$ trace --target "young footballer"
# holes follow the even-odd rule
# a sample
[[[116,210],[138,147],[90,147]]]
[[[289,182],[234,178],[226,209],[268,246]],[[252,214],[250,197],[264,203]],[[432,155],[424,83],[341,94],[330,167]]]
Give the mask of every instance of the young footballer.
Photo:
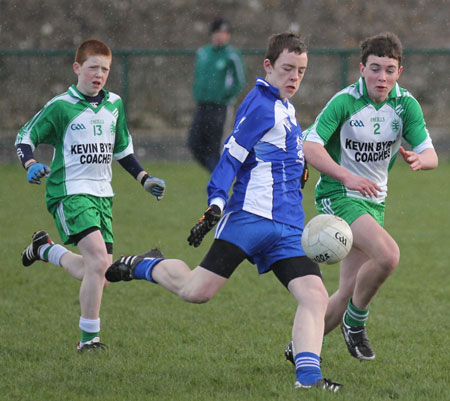
[[[248,94],[238,109],[233,131],[226,142],[224,151],[208,183],[208,209],[192,230],[188,240],[190,245],[199,246],[204,236],[218,222],[214,242],[200,265],[192,270],[181,260],[164,258],[157,249],[144,254],[119,258],[107,271],[105,276],[110,282],[140,279],[158,283],[187,302],[202,303],[209,301],[228,280],[240,263],[245,259],[256,265],[260,274],[272,271],[298,302],[292,332],[296,353],[295,357],[297,381],[294,385],[298,388],[316,387],[336,392],[341,385],[322,377],[320,357],[328,295],[323,283],[318,265],[307,258],[301,246],[301,237],[304,225],[304,214],[302,206],[301,180],[304,170],[304,163],[302,130],[296,119],[294,106],[289,100],[298,90],[307,68],[307,51],[304,41],[296,34],[288,32],[274,35],[270,38],[264,62],[265,78],[258,78],[255,86]],[[234,180],[233,193],[228,199],[228,192]]]
[[[408,91],[400,87],[397,82],[402,72],[402,45],[394,33],[384,33],[365,39],[361,44],[360,79],[331,98],[312,126],[305,131],[304,151],[308,163],[321,172],[315,195],[318,212],[338,215],[350,224],[353,234],[353,246],[348,256],[341,262],[339,288],[329,299],[325,322],[325,335],[340,324],[350,355],[361,360],[373,360],[375,355],[367,336],[365,327],[369,313],[369,305],[386,279],[392,274],[399,261],[400,254],[398,244],[383,227],[388,174],[398,154],[408,163],[413,171],[435,169],[438,164],[438,158],[432,144],[419,103]],[[403,139],[413,150],[406,150],[401,144]]]
[[[81,314],[79,322],[82,337],[76,348],[81,351],[103,348],[104,344],[100,342],[100,307],[103,288],[106,284],[104,276],[107,267],[111,264],[113,251],[112,206],[113,191],[111,185],[113,159],[115,159],[158,200],[164,196],[165,182],[161,179],[150,176],[141,166],[133,154],[133,145],[127,127],[122,100],[119,96],[104,89],[111,66],[112,55],[108,46],[99,40],[91,39],[82,43],[76,53],[73,69],[78,78],[77,85],[73,85],[64,93],[52,99],[19,131],[16,142],[17,154],[27,172],[27,178],[30,183],[40,184],[43,177],[47,177],[46,188],[46,198],[47,208],[54,218],[59,233],[64,244],[77,245],[81,255],[70,251],[63,246],[52,242],[47,232],[41,229],[33,234],[32,241],[22,254],[23,266],[29,266],[38,260],[47,261],[62,267],[74,278],[81,280],[80,296]],[[54,156],[50,167],[34,159],[33,151],[40,143],[54,146]]]

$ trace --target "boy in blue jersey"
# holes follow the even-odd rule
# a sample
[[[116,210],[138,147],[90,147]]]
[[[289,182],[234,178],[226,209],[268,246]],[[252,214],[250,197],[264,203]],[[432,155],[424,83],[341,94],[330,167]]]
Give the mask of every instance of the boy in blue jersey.
[[[336,392],[341,385],[321,376],[320,357],[328,295],[323,283],[318,265],[306,257],[301,245],[301,237],[304,225],[304,214],[302,206],[301,180],[304,168],[302,131],[295,117],[295,108],[289,100],[297,91],[307,68],[307,55],[305,43],[297,34],[287,32],[271,36],[263,66],[267,77],[257,79],[255,88],[249,92],[237,111],[233,132],[227,140],[224,151],[211,177],[208,187],[208,208],[198,223],[194,226],[188,239],[190,245],[199,246],[206,233],[218,222],[214,241],[209,251],[199,266],[192,270],[181,260],[165,259],[157,249],[144,254],[119,258],[106,272],[106,277],[110,282],[143,279],[160,284],[187,302],[202,303],[209,301],[227,281],[239,264],[245,259],[256,265],[260,274],[272,271],[298,301],[292,332],[294,345],[297,381],[294,385],[298,388],[316,387]],[[227,195],[234,180],[233,193],[229,200]]]

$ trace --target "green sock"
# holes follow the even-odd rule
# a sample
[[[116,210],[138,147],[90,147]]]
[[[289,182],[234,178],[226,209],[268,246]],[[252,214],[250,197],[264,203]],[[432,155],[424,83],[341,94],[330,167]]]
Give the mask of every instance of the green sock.
[[[99,333],[92,333],[86,332],[82,330],[81,331],[81,342],[83,343],[89,341],[98,336],[99,336]]]
[[[43,256],[42,260],[44,261],[48,261],[49,259],[48,255],[50,250],[54,245],[48,245],[45,249],[42,256]],[[42,246],[44,246],[47,245],[46,243],[45,245]]]
[[[369,312],[369,308],[364,310],[359,309],[355,306],[354,306],[352,302],[352,298],[350,298],[345,316],[345,323],[350,326],[352,327],[363,326],[365,325],[368,319]]]

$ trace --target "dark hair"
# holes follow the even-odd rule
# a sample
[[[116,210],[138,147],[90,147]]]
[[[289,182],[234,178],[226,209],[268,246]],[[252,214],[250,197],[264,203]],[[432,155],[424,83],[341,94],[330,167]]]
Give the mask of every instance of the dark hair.
[[[361,63],[365,66],[369,55],[374,55],[380,57],[386,57],[398,60],[399,67],[401,66],[402,58],[402,45],[398,37],[394,33],[386,32],[367,38],[360,43],[361,51]]]
[[[216,18],[211,24],[210,29],[210,33],[213,33],[219,31],[224,31],[231,32],[231,27],[230,23],[226,20],[222,18]]]
[[[88,39],[81,44],[78,48],[75,57],[75,61],[81,65],[86,61],[89,56],[94,55],[103,55],[112,58],[112,54],[110,48],[104,43],[99,40],[93,39]]]
[[[286,49],[290,52],[294,52],[300,54],[307,52],[307,47],[304,40],[298,33],[292,32],[285,32],[283,33],[275,34],[269,37],[265,58],[269,60],[272,65],[274,65],[280,54]]]

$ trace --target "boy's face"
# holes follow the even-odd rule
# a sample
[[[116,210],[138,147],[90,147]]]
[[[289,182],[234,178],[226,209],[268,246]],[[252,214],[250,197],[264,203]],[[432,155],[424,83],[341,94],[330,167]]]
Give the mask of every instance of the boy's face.
[[[361,62],[360,67],[360,74],[364,77],[369,97],[376,103],[381,103],[386,100],[390,92],[399,78],[402,71],[402,67],[398,65],[398,60],[386,57],[381,57],[373,55],[369,55],[365,67]]]
[[[75,73],[78,77],[77,89],[83,94],[89,96],[96,96],[105,85],[109,74],[111,62],[111,58],[103,55],[90,55],[82,65],[77,62],[74,63],[73,68]]]
[[[273,66],[268,58],[264,60],[264,68],[266,72],[266,81],[270,83],[273,86],[279,89],[280,96],[284,101],[291,98],[297,91],[306,71],[308,58],[306,53],[299,54],[295,52],[289,52],[287,48],[282,51]]]

